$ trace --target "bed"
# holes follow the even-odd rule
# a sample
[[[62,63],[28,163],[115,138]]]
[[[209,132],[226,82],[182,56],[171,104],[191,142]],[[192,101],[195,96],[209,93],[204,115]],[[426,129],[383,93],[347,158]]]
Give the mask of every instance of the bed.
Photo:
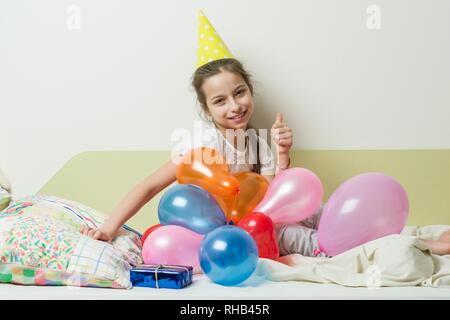
[[[450,150],[380,150],[376,151],[294,151],[291,164],[308,168],[319,174],[325,188],[325,201],[339,184],[352,176],[362,172],[379,171],[392,175],[403,184],[410,198],[411,210],[407,228],[403,231],[404,236],[396,236],[356,249],[332,266],[326,261],[316,264],[317,259],[304,257],[296,255],[285,257],[278,262],[261,259],[253,276],[240,286],[226,287],[214,284],[201,274],[195,275],[192,285],[182,290],[135,288],[129,290],[119,289],[88,288],[73,286],[26,286],[0,283],[0,296],[9,299],[223,299],[450,299],[450,257],[435,258],[415,241],[417,235],[433,238],[449,228],[450,214],[443,201],[450,191]],[[170,157],[167,151],[112,151],[108,152],[86,152],[72,157],[37,193],[74,200],[108,214],[117,202],[134,184],[157,168]],[[149,202],[128,225],[140,232],[158,222],[156,208],[162,193]],[[360,270],[361,266],[352,262],[360,261],[362,256],[376,260],[382,271],[382,275],[388,274],[387,278],[382,279],[381,285],[365,285],[368,275]],[[398,253],[389,251],[393,244],[405,252],[397,266],[390,265],[389,257]],[[409,259],[417,259],[418,268],[405,269],[401,275],[391,271],[411,264]],[[376,249],[380,247],[387,248],[383,252]],[[336,264],[342,268],[336,272]]]

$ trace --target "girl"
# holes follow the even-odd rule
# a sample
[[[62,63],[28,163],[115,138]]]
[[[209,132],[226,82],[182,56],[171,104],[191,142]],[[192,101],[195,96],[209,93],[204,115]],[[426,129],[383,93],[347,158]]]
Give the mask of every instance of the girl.
[[[233,152],[235,156],[230,159],[247,158],[251,160],[253,147],[248,145],[251,141],[255,141],[264,148],[268,148],[267,144],[259,137],[255,139],[246,139],[245,150],[238,150],[236,134],[230,142],[227,138],[226,130],[251,129],[249,123],[254,110],[253,97],[254,90],[249,75],[237,59],[219,59],[211,62],[197,69],[193,77],[192,84],[196,91],[198,99],[204,115],[206,129],[214,128],[216,135],[208,141],[205,137],[201,143],[205,146],[215,148],[228,155]],[[98,228],[83,227],[82,233],[96,239],[111,242],[115,236],[119,228],[143,206],[162,190],[176,181],[176,163],[181,159],[171,159],[158,170],[135,186],[122,200],[115,209],[112,215]],[[232,173],[246,170],[259,173],[270,181],[281,171],[289,167],[290,161],[289,152],[293,142],[292,130],[284,123],[282,114],[277,114],[275,122],[272,127],[271,132],[273,140],[277,147],[278,161],[276,168],[273,167],[274,158],[272,153],[256,152],[257,162],[253,165],[234,161],[228,164]],[[317,229],[322,209],[310,218],[297,224],[283,225],[276,225],[276,235],[281,255],[297,253],[307,256],[327,256],[318,248]],[[450,230],[438,240],[423,240],[434,254],[450,254]],[[190,150],[188,146],[184,151]]]
[[[283,115],[278,113],[271,130],[272,141],[276,144],[277,164],[275,168],[273,154],[265,141],[259,137],[255,130],[251,130],[249,123],[254,110],[253,98],[254,92],[249,73],[245,71],[241,63],[235,59],[204,13],[200,10],[198,14],[198,20],[197,69],[193,76],[192,84],[203,112],[205,134],[202,138],[201,145],[219,150],[225,158],[233,174],[242,171],[251,171],[261,174],[270,182],[276,174],[289,167],[290,163],[289,151],[292,145],[292,131],[283,121]],[[181,158],[174,157],[153,174],[141,182],[121,201],[107,221],[98,228],[91,229],[86,227],[81,231],[85,234],[100,240],[111,241],[121,226],[137,212],[146,203],[167,186],[176,181],[176,168]],[[295,232],[298,248],[294,251],[307,255],[318,251],[317,238],[314,231],[302,225],[296,225]],[[291,236],[290,228],[286,229],[282,226],[275,228],[281,253],[291,253],[292,245],[290,241],[285,249],[285,235]],[[313,217],[305,223],[312,223],[310,227],[316,227],[317,218]],[[194,146],[184,146],[178,157],[190,150]]]

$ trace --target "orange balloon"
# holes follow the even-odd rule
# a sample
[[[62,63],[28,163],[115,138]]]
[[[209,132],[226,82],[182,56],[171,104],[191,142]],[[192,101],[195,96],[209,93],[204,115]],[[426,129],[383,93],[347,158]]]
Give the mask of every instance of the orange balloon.
[[[177,167],[176,176],[178,183],[183,184],[193,184],[202,187],[213,195],[224,199],[235,198],[239,191],[239,182],[231,173],[229,167],[224,158],[216,149],[202,147],[200,148],[192,149],[184,155]]]
[[[213,195],[216,200],[223,211],[225,216],[227,217],[227,222],[231,220],[230,218],[233,211],[235,207],[237,198],[239,196],[237,196],[230,198],[223,198],[219,196]],[[235,223],[235,221],[232,222]]]
[[[228,210],[224,211],[226,213],[227,219],[233,221],[234,225],[246,216],[250,214],[263,199],[266,192],[269,186],[269,181],[261,175],[253,172],[239,172],[233,176],[235,176],[239,183],[240,191],[236,199],[223,199],[227,206]]]
[[[218,203],[222,210],[225,216],[228,217],[230,213],[234,206],[234,202],[236,198],[237,197],[231,198],[221,198],[220,196],[214,195],[213,196]]]

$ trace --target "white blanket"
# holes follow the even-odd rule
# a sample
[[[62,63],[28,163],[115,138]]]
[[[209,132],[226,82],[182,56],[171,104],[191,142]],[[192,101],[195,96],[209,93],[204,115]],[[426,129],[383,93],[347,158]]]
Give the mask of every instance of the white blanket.
[[[433,225],[424,227],[406,227],[400,235],[392,235],[375,240],[355,248],[332,258],[319,258],[307,257],[297,254],[290,255],[282,257],[277,261],[266,259],[261,259],[256,272],[270,281],[303,281],[319,283],[331,283],[353,287],[404,286],[425,286],[429,287],[450,286],[450,255],[440,256],[432,254],[419,239],[437,239],[450,228],[446,225]]]

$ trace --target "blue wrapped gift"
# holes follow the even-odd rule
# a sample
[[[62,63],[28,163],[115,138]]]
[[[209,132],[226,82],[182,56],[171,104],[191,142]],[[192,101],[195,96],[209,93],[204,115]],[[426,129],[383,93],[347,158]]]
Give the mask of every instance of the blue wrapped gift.
[[[130,280],[134,286],[156,288],[165,288],[180,289],[192,284],[193,266],[165,265],[139,265],[130,270]]]

